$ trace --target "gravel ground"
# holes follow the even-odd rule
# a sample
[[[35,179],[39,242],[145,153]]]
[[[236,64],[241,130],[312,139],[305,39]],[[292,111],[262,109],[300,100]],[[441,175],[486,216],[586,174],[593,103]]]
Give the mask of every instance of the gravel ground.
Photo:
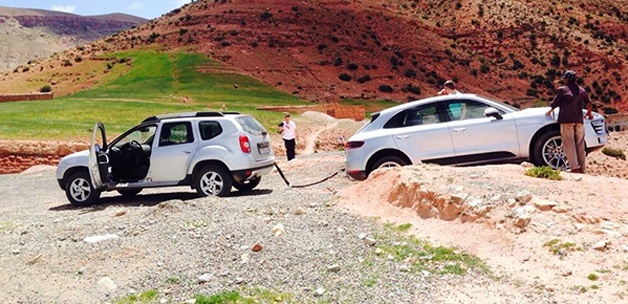
[[[100,204],[85,208],[71,207],[56,183],[53,169],[49,169],[14,175],[0,175],[0,191],[4,194],[0,203],[0,240],[3,245],[0,254],[0,280],[6,283],[0,291],[4,303],[100,303],[118,300],[129,295],[155,289],[162,303],[180,303],[190,300],[197,294],[209,295],[234,289],[247,296],[270,291],[279,302],[304,303],[437,303],[437,298],[457,283],[486,281],[487,277],[473,273],[465,276],[435,275],[429,271],[404,268],[403,262],[378,252],[378,247],[400,245],[407,237],[371,219],[350,215],[334,207],[338,190],[354,183],[341,174],[324,183],[305,189],[288,188],[276,173],[267,176],[255,191],[248,194],[233,193],[229,198],[199,198],[188,188],[151,189],[130,200],[113,193],[104,193]],[[342,155],[336,154],[304,156],[288,164],[282,163],[287,177],[295,184],[306,183],[322,178],[342,167]],[[85,237],[111,235],[115,238],[93,243],[86,242]],[[263,248],[257,252],[252,249],[257,243]]]

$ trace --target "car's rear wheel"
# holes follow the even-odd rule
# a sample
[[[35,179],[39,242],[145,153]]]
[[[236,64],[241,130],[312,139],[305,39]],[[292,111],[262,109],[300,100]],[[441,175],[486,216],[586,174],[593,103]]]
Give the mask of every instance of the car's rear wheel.
[[[71,175],[67,181],[65,189],[66,196],[72,205],[77,206],[85,206],[90,205],[94,203],[99,199],[101,190],[95,190],[91,182],[91,179],[88,172],[78,172]]]
[[[199,195],[204,196],[209,196],[213,195],[221,197],[228,196],[231,190],[233,181],[231,176],[227,170],[220,166],[210,165],[201,169],[198,173],[196,178],[195,187]]]
[[[369,173],[375,170],[382,168],[398,167],[407,165],[407,163],[402,159],[398,157],[394,156],[386,156],[376,161],[369,171]]]
[[[561,135],[559,130],[552,130],[539,137],[535,144],[533,155],[533,161],[536,166],[549,166],[555,169],[561,170],[565,170],[569,168],[568,162],[563,148]]]
[[[133,197],[140,193],[142,190],[142,188],[137,188],[133,189],[129,189],[121,190],[117,190],[118,193],[125,197]]]
[[[254,178],[246,180],[242,182],[239,182],[234,180],[233,185],[238,191],[245,192],[250,191],[256,187],[258,186],[261,181],[261,177],[254,177]]]

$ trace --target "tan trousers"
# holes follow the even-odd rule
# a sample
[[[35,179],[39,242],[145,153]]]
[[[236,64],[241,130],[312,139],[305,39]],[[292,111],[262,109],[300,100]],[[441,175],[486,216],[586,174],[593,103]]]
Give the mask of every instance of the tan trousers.
[[[571,170],[580,170],[584,173],[586,173],[586,157],[584,137],[584,126],[580,123],[564,123],[560,125],[561,129],[561,136],[564,150]]]

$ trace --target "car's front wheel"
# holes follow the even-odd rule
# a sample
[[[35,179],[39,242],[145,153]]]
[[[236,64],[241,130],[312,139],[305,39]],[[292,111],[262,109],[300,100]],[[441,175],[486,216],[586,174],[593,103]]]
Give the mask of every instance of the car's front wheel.
[[[94,189],[88,172],[78,172],[71,175],[67,181],[65,189],[66,196],[72,205],[77,206],[85,206],[90,205],[94,203],[99,199],[101,191]]]
[[[254,177],[256,178],[249,179],[242,182],[234,181],[233,183],[233,187],[235,187],[238,191],[245,192],[250,191],[256,187],[257,186],[258,186],[261,181],[261,177]]]
[[[407,163],[402,159],[398,157],[394,156],[386,156],[376,161],[369,171],[369,173],[375,170],[382,168],[398,167],[407,165]]]
[[[569,168],[568,162],[563,148],[562,139],[559,130],[552,130],[542,135],[535,143],[533,155],[533,161],[536,166],[549,166],[554,169],[565,170]]]
[[[221,197],[228,196],[231,190],[233,181],[231,176],[227,170],[222,167],[214,165],[210,165],[201,169],[198,173],[196,178],[195,187],[199,195],[204,196],[209,196],[213,195]]]

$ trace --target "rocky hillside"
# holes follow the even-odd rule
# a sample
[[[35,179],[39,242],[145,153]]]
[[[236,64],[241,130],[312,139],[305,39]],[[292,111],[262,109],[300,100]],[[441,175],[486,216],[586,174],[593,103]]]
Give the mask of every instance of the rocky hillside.
[[[99,16],[80,16],[72,14],[42,10],[21,9],[4,7],[0,7],[0,70],[13,69],[20,65],[36,59],[46,58],[54,53],[97,40],[107,35],[127,29],[147,21],[142,18],[121,14],[114,14]]]
[[[489,95],[524,106],[534,105],[553,96],[560,76],[565,69],[575,69],[581,77],[580,82],[589,89],[597,104],[608,113],[628,109],[624,101],[628,88],[622,78],[626,73],[626,32],[628,28],[628,9],[617,5],[612,1],[555,1],[551,6],[545,1],[498,0],[442,1],[391,0],[331,1],[306,0],[298,2],[281,0],[231,1],[203,1],[199,0],[134,29],[107,39],[100,47],[124,49],[144,45],[164,45],[170,47],[187,47],[210,55],[272,85],[311,100],[328,101],[341,98],[406,100],[434,94],[446,79],[456,79],[461,90]]]

